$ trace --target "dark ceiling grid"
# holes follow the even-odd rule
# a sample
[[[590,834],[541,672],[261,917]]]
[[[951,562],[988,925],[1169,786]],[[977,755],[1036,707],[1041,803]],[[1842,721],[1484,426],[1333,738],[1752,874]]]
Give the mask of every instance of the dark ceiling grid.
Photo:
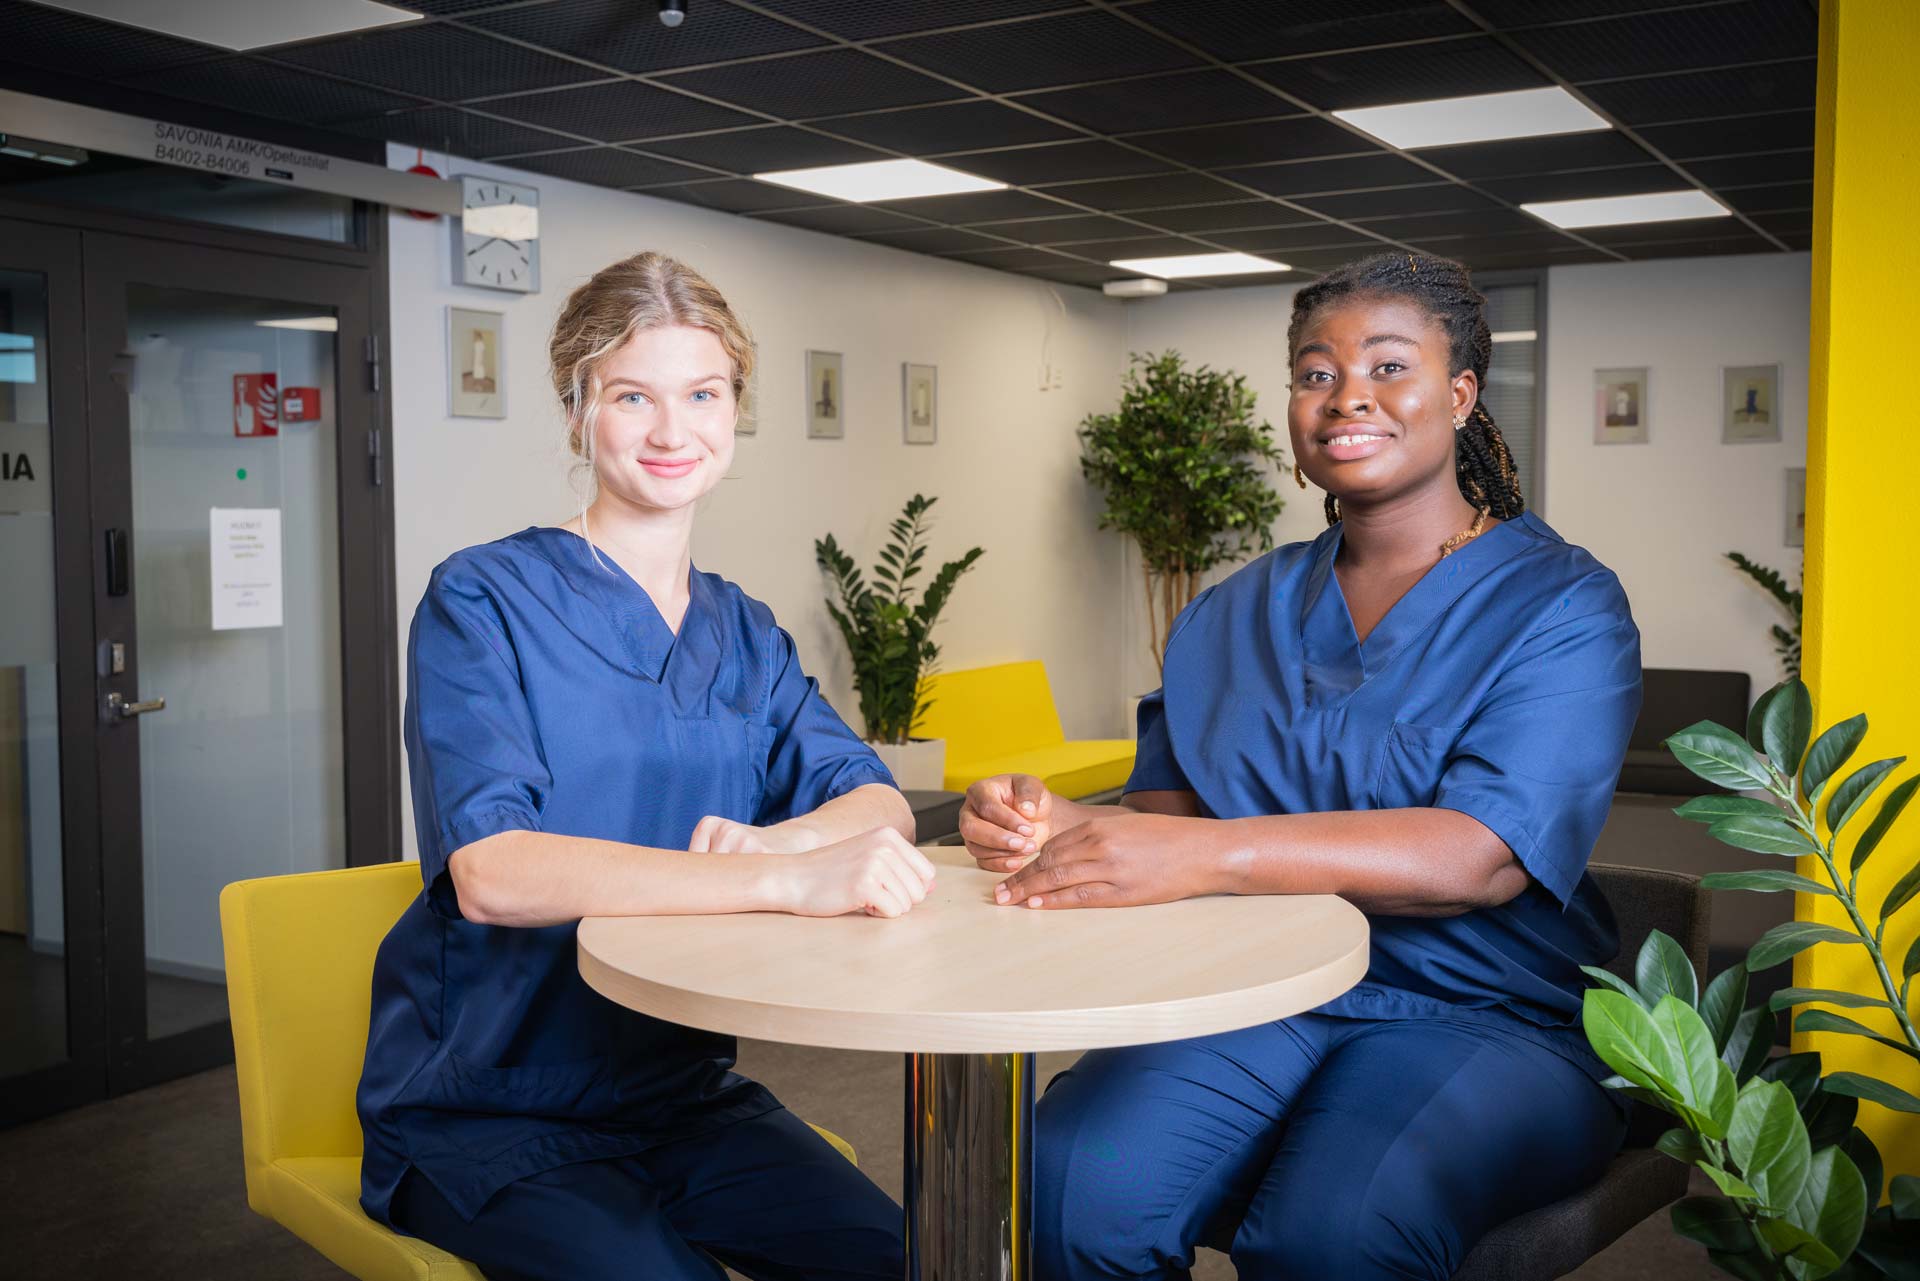
[[[256,111],[274,70],[295,73],[266,112],[420,146],[473,141],[469,155],[1078,284],[1119,275],[1094,255],[1251,247],[1264,229],[1270,249],[1312,272],[1382,243],[1415,246],[1488,266],[1693,253],[1805,248],[1811,233],[1810,130],[1812,0],[1285,0],[942,0],[938,28],[924,28],[926,5],[865,0],[697,0],[710,25],[677,42],[650,23],[618,25],[638,0],[398,0],[431,16],[402,30],[331,37],[240,55],[11,0],[0,0],[0,18],[24,12],[29,39],[36,24],[121,82]],[[1399,152],[1330,118],[1353,68],[1440,61],[1471,48],[1472,65],[1567,88],[1615,126],[1611,132]],[[751,182],[745,172],[885,156],[940,159],[1014,184],[1007,192],[864,207]],[[1517,211],[1518,201],[1619,193],[1665,171],[1718,195],[1744,224],[1731,236],[1726,219],[1565,234]],[[833,52],[862,74],[887,63],[923,106],[868,105],[830,117],[786,118],[816,101],[806,93],[763,111],[701,84],[781,72],[776,63]],[[1098,81],[1050,82],[1050,65],[1087,67],[1086,48],[1108,48]],[[397,76],[396,34],[438,62]],[[997,58],[999,28],[1020,32],[1021,57]],[[559,108],[604,99],[597,125]],[[1397,41],[1375,43],[1387,13]],[[619,122],[654,116],[639,135]],[[1310,99],[1284,84],[1318,85]]]
[[[1712,192],[1683,166],[1657,149],[1635,130],[1611,115],[1599,104],[1541,60],[1527,48],[1483,18],[1464,0],[1447,0],[1450,4],[1489,33],[1492,37],[1529,62],[1542,74],[1603,118],[1615,130],[1642,147],[1692,187],[1712,196]],[[1727,201],[1722,201],[1749,230],[1775,249],[1786,251],[1786,244],[1751,221],[1747,214]],[[1774,0],[1775,3],[1800,4],[1803,0]]]

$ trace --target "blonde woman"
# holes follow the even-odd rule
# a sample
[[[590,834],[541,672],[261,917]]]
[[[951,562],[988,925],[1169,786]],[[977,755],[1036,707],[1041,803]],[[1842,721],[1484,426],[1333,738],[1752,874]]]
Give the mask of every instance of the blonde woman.
[[[375,967],[371,1029],[358,1103],[365,1137],[362,1204],[371,1216],[472,1260],[491,1278],[721,1278],[724,1264],[757,1279],[897,1277],[903,1272],[900,1210],[762,1087],[733,1073],[733,1039],[650,1019],[600,998],[576,973],[574,933],[581,916],[772,911],[900,916],[926,895],[934,869],[911,845],[912,814],[885,769],[820,696],[770,612],[729,582],[691,567],[694,506],[726,473],[755,349],[719,291],[687,266],[650,252],[607,266],[568,299],[551,338],[552,372],[575,452],[590,465],[597,494],[578,518],[458,552],[436,570],[412,623],[405,729],[425,890],[384,941]]]

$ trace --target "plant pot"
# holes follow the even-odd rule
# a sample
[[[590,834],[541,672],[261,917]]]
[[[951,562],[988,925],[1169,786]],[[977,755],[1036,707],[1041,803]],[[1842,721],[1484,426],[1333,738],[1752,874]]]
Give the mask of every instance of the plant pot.
[[[943,790],[946,755],[945,739],[911,739],[903,744],[868,743],[872,749],[893,775],[901,790],[930,791]]]

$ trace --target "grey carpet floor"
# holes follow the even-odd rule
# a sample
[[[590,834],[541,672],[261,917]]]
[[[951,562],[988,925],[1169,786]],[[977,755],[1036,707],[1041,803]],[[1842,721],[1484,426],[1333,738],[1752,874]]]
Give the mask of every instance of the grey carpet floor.
[[[278,1226],[252,1214],[245,1204],[234,1076],[230,1068],[205,1073],[0,1133],[0,1276],[13,1281],[88,1281],[137,1277],[147,1281],[339,1281],[343,1274]],[[862,1168],[892,1195],[899,1194],[901,1061],[898,1056],[818,1050],[751,1042],[742,1045],[740,1066],[806,1119],[835,1131],[856,1146]],[[1717,1276],[1698,1249],[1673,1236],[1661,1215],[1645,1223],[1572,1275],[1580,1281],[1702,1281]],[[1196,1281],[1227,1281],[1233,1274],[1224,1257],[1204,1252],[1194,1274]],[[1042,1083],[1073,1059],[1065,1054],[1041,1056]]]

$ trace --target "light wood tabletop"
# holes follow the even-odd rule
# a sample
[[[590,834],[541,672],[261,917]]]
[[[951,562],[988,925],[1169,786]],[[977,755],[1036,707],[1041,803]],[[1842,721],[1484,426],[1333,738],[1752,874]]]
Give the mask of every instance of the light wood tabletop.
[[[807,918],[772,913],[584,919],[578,930],[579,969],[587,982],[608,999],[653,1016],[706,1030],[801,1045],[917,1053],[1015,1053],[1151,1043],[1248,1027],[1316,1007],[1354,985],[1367,969],[1369,930],[1363,914],[1335,896],[1218,896],[1133,908],[1047,911],[994,905],[991,889],[1005,874],[979,870],[962,847],[926,848],[939,871],[929,897],[903,918]]]

